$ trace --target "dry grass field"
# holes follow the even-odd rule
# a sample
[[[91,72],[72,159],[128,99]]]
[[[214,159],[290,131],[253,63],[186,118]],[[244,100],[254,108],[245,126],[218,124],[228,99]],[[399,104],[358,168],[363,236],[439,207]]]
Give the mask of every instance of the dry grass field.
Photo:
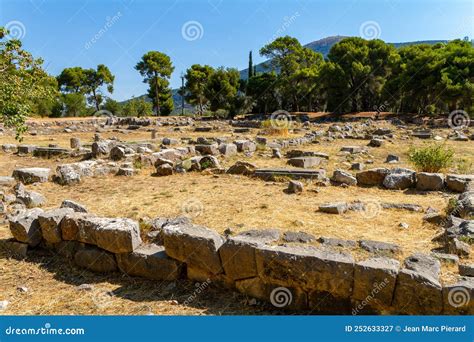
[[[323,186],[307,181],[302,194],[286,194],[286,182],[269,182],[238,175],[199,173],[194,172],[163,177],[152,177],[153,168],[142,168],[134,177],[109,176],[85,179],[80,185],[63,186],[50,182],[27,186],[44,195],[47,200],[46,208],[58,207],[65,198],[82,203],[92,212],[102,216],[130,217],[137,220],[158,217],[174,217],[182,214],[188,206],[194,207],[193,222],[216,230],[221,233],[228,228],[238,232],[250,229],[278,228],[284,231],[303,231],[314,235],[354,240],[367,239],[398,244],[402,249],[400,260],[414,252],[429,252],[438,246],[431,239],[440,232],[440,227],[422,221],[424,213],[381,208],[369,218],[362,212],[350,211],[341,215],[328,215],[317,211],[319,205],[328,202],[340,201],[351,202],[356,200],[378,203],[407,203],[420,205],[425,209],[430,206],[443,212],[451,195],[439,192],[391,191],[374,188]],[[191,301],[187,300],[197,290],[193,282],[160,283],[133,278],[118,274],[112,277],[93,274],[46,252],[34,252],[26,260],[20,261],[0,256],[0,301],[8,299],[10,305],[2,314],[180,314],[188,315],[213,314],[258,314],[272,312],[269,305],[253,301],[239,294],[213,286]],[[350,162],[373,160],[373,164],[366,167],[393,167],[383,162],[388,154],[397,154],[402,160],[396,167],[413,167],[408,160],[409,147],[426,145],[427,141],[416,139],[403,140],[396,137],[379,148],[371,148],[368,155],[355,156]],[[333,141],[303,146],[297,149],[327,153],[330,157],[325,167],[329,176],[337,168],[349,170],[346,156],[339,153],[341,146],[366,146],[367,140],[338,139]],[[56,165],[73,160],[63,159],[42,159],[3,154],[0,157],[0,175],[10,175],[16,167],[41,166],[55,169]],[[445,140],[444,144],[455,151],[456,164],[445,172],[474,173],[474,145],[472,141],[464,142]],[[93,133],[58,133],[53,135],[27,135],[22,143],[46,146],[51,143],[68,148],[70,136],[79,137],[84,143],[92,142]],[[269,151],[258,150],[249,158],[241,154],[221,161],[222,166],[227,168],[238,160],[245,160],[261,167],[286,167],[286,159],[272,159]],[[180,132],[168,127],[159,127],[158,137],[236,137],[232,130],[201,133],[183,127]],[[104,138],[116,137],[123,141],[146,141],[150,139],[150,132],[140,130],[131,132],[112,131],[101,133]],[[444,265],[442,271],[442,281],[451,281],[458,268]],[[0,229],[0,239],[10,238],[10,232],[5,224]],[[359,260],[369,256],[364,252],[356,249],[353,254]],[[0,144],[15,142],[11,136],[0,136]],[[93,290],[78,290],[80,284],[93,284]],[[446,137],[449,130],[436,130],[435,134]],[[251,133],[239,135],[254,138],[258,131],[253,129]],[[399,227],[402,222],[410,225],[407,229]],[[320,125],[319,129],[327,129],[328,125]],[[472,256],[466,262],[474,261]]]

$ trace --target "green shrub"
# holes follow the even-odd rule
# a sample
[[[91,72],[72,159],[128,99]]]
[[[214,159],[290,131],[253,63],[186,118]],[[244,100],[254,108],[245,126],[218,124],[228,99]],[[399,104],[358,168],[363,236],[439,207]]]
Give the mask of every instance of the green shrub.
[[[409,154],[409,159],[416,167],[419,171],[428,172],[438,172],[443,169],[450,167],[453,163],[454,157],[454,151],[441,145],[432,145],[424,147],[418,148],[414,148],[410,149]]]

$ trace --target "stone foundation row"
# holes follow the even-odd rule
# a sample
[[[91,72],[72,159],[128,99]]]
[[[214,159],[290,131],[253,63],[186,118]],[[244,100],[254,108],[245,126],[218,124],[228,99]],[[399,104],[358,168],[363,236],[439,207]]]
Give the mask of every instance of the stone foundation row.
[[[192,224],[187,219],[159,220],[153,223],[153,234],[159,244],[144,243],[141,237],[139,224],[131,219],[98,217],[88,213],[75,212],[73,208],[65,207],[48,211],[34,208],[10,220],[10,228],[15,240],[5,243],[10,251],[25,255],[28,248],[45,247],[75,261],[78,266],[97,272],[113,272],[119,270],[129,275],[161,281],[177,280],[186,278],[197,281],[217,283],[223,286],[271,303],[278,308],[314,313],[345,314],[474,314],[474,277],[459,277],[458,283],[450,285],[440,285],[440,262],[431,256],[420,254],[415,254],[407,258],[401,266],[398,260],[385,257],[376,257],[357,262],[350,253],[323,246],[319,247],[294,244],[277,245],[280,238],[278,230],[253,230],[230,236],[223,236],[210,229]]]

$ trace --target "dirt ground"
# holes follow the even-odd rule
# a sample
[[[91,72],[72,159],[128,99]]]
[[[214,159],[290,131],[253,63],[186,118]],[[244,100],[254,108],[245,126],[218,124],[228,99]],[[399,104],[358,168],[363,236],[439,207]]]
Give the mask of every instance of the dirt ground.
[[[222,174],[192,173],[162,177],[152,177],[152,168],[143,168],[132,178],[113,176],[86,179],[80,184],[72,186],[61,186],[51,182],[27,186],[44,195],[47,200],[46,208],[58,207],[65,198],[82,203],[96,215],[127,217],[137,220],[158,217],[173,217],[185,214],[191,215],[194,222],[222,233],[227,227],[237,232],[253,228],[279,228],[283,231],[303,231],[314,235],[354,240],[367,239],[398,244],[402,249],[400,260],[414,252],[429,252],[438,246],[430,240],[440,232],[440,228],[422,221],[423,213],[380,208],[381,203],[407,203],[420,205],[425,209],[430,206],[443,212],[450,197],[456,195],[437,192],[391,191],[374,188],[321,186],[306,181],[304,193],[296,195],[285,193],[286,182],[268,182],[248,177]],[[191,282],[161,283],[132,278],[120,274],[103,276],[82,270],[62,259],[43,252],[36,252],[23,261],[9,259],[0,253],[0,300],[8,300],[10,305],[2,314],[174,314],[182,315],[221,314],[251,314],[274,313],[267,304],[256,302],[244,296],[214,285],[195,296],[197,285]],[[407,161],[409,147],[425,145],[426,141],[415,139],[403,140],[396,138],[379,148],[371,148],[368,155],[357,156],[349,162],[373,160],[373,164],[366,167],[393,167],[383,162],[389,153],[397,154],[402,160],[396,167],[414,167]],[[366,146],[367,140],[338,140],[303,146],[298,149],[328,153],[330,158],[324,167],[330,176],[336,168],[348,169],[348,159],[338,152],[342,146]],[[41,159],[0,153],[0,175],[10,175],[15,167],[43,166],[55,169],[56,165],[71,161],[62,159]],[[473,173],[474,147],[472,142],[454,142],[450,140],[443,142],[455,151],[456,162],[452,169],[444,171]],[[370,214],[351,211],[342,215],[332,215],[317,212],[318,206],[327,202],[343,201],[348,202],[357,200],[374,204],[375,212]],[[53,136],[27,135],[22,143],[40,145],[56,144],[68,148],[70,136],[80,137],[83,142],[92,142],[93,133],[58,133]],[[286,159],[270,159],[271,152],[260,150],[250,157],[237,156],[221,161],[222,166],[228,167],[238,160],[246,160],[260,167],[285,167]],[[227,132],[217,131],[205,133],[183,129],[178,133],[170,127],[160,127],[157,137],[213,137],[226,136],[236,138],[230,127]],[[116,137],[124,141],[144,141],[150,138],[150,131],[136,131],[125,133],[116,131],[101,133],[103,137]],[[458,269],[453,266],[443,266],[442,280],[450,283]],[[9,228],[4,224],[0,229],[0,239],[10,238]],[[95,285],[91,291],[78,290],[76,286],[87,283]],[[369,255],[358,250],[352,252],[357,261]],[[11,136],[0,136],[0,143],[15,143]],[[238,137],[255,137],[259,130]],[[439,130],[435,133],[445,137],[449,131]],[[399,228],[402,222],[407,223],[409,228]]]

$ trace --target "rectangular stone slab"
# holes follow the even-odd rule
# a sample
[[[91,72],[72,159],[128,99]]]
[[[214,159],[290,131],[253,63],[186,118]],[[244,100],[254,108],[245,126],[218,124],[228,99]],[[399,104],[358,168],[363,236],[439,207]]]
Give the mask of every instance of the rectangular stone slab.
[[[65,156],[70,154],[71,150],[70,149],[55,147],[37,147],[33,152],[33,156],[38,157],[46,158],[50,158],[60,156]]]
[[[61,222],[61,226],[62,236],[64,240],[72,240],[95,245],[113,253],[125,253],[134,251],[141,243],[141,241],[138,223],[130,219],[124,218],[102,218],[80,213],[66,215]]]
[[[13,171],[12,176],[13,177],[24,184],[30,184],[38,182],[45,182],[49,181],[50,169],[48,168],[31,167],[33,168],[18,168]]]
[[[148,245],[141,245],[133,252],[116,254],[119,269],[123,272],[131,276],[138,276],[150,279],[161,280],[173,280],[178,278],[180,274],[180,263],[177,261],[168,257],[163,246],[152,244]]]
[[[299,288],[292,288],[280,287],[276,285],[264,283],[259,277],[256,277],[247,279],[236,281],[236,289],[240,292],[250,296],[270,303],[275,307],[279,309],[302,310],[306,310],[308,306],[307,301],[308,301],[307,294]]]
[[[74,212],[71,208],[61,208],[59,209],[55,209],[42,213],[38,216],[38,220],[42,233],[43,239],[50,243],[58,243],[62,241],[61,231],[59,225],[61,221],[65,215],[70,214]]]
[[[244,232],[235,236],[229,237],[221,247],[219,252],[223,267],[227,276],[233,280],[243,279],[257,276],[257,268],[255,260],[255,250],[258,246],[278,240],[280,235],[278,230],[274,229],[261,229]]]
[[[294,169],[276,168],[274,169],[259,169],[255,170],[255,176],[261,178],[265,180],[271,180],[275,177],[289,177],[293,179],[314,179],[321,180],[326,176],[326,172],[323,170],[312,170]]]
[[[9,226],[11,233],[16,240],[27,244],[34,247],[38,245],[42,239],[42,235],[40,226],[37,218],[43,211],[37,207],[32,209],[28,210],[24,213],[15,217],[9,221]]]
[[[262,247],[256,249],[256,260],[259,276],[266,282],[279,284],[283,286],[298,287],[304,290],[312,290],[328,292],[335,296],[345,298],[351,296],[352,292],[354,276],[354,259],[350,254],[335,251],[320,249],[314,247],[272,246]]]
[[[457,283],[443,286],[443,295],[444,309],[443,314],[450,315],[474,315],[474,277],[460,277]]]
[[[373,258],[356,263],[355,267],[354,278],[354,289],[352,297],[353,299],[365,302],[371,307],[376,308],[380,307],[387,308],[391,306],[399,267],[400,263],[396,259],[382,258]]]
[[[395,290],[393,305],[396,314],[435,315],[442,313],[443,307],[442,288],[440,284],[436,279],[418,271],[406,269],[402,269],[399,273]]]
[[[309,168],[315,167],[320,165],[322,161],[322,159],[317,157],[296,157],[288,160],[287,164],[294,166],[294,167]]]
[[[75,263],[79,266],[90,270],[94,272],[101,273],[106,273],[113,272],[117,270],[117,265],[116,260],[113,254],[93,246],[89,246],[85,245],[78,248],[78,251],[75,253],[74,258]]]
[[[222,273],[223,271],[218,251],[225,240],[216,232],[207,228],[191,224],[180,224],[176,225],[166,226],[163,232],[164,247],[168,256],[196,267],[210,272],[214,274]]]

